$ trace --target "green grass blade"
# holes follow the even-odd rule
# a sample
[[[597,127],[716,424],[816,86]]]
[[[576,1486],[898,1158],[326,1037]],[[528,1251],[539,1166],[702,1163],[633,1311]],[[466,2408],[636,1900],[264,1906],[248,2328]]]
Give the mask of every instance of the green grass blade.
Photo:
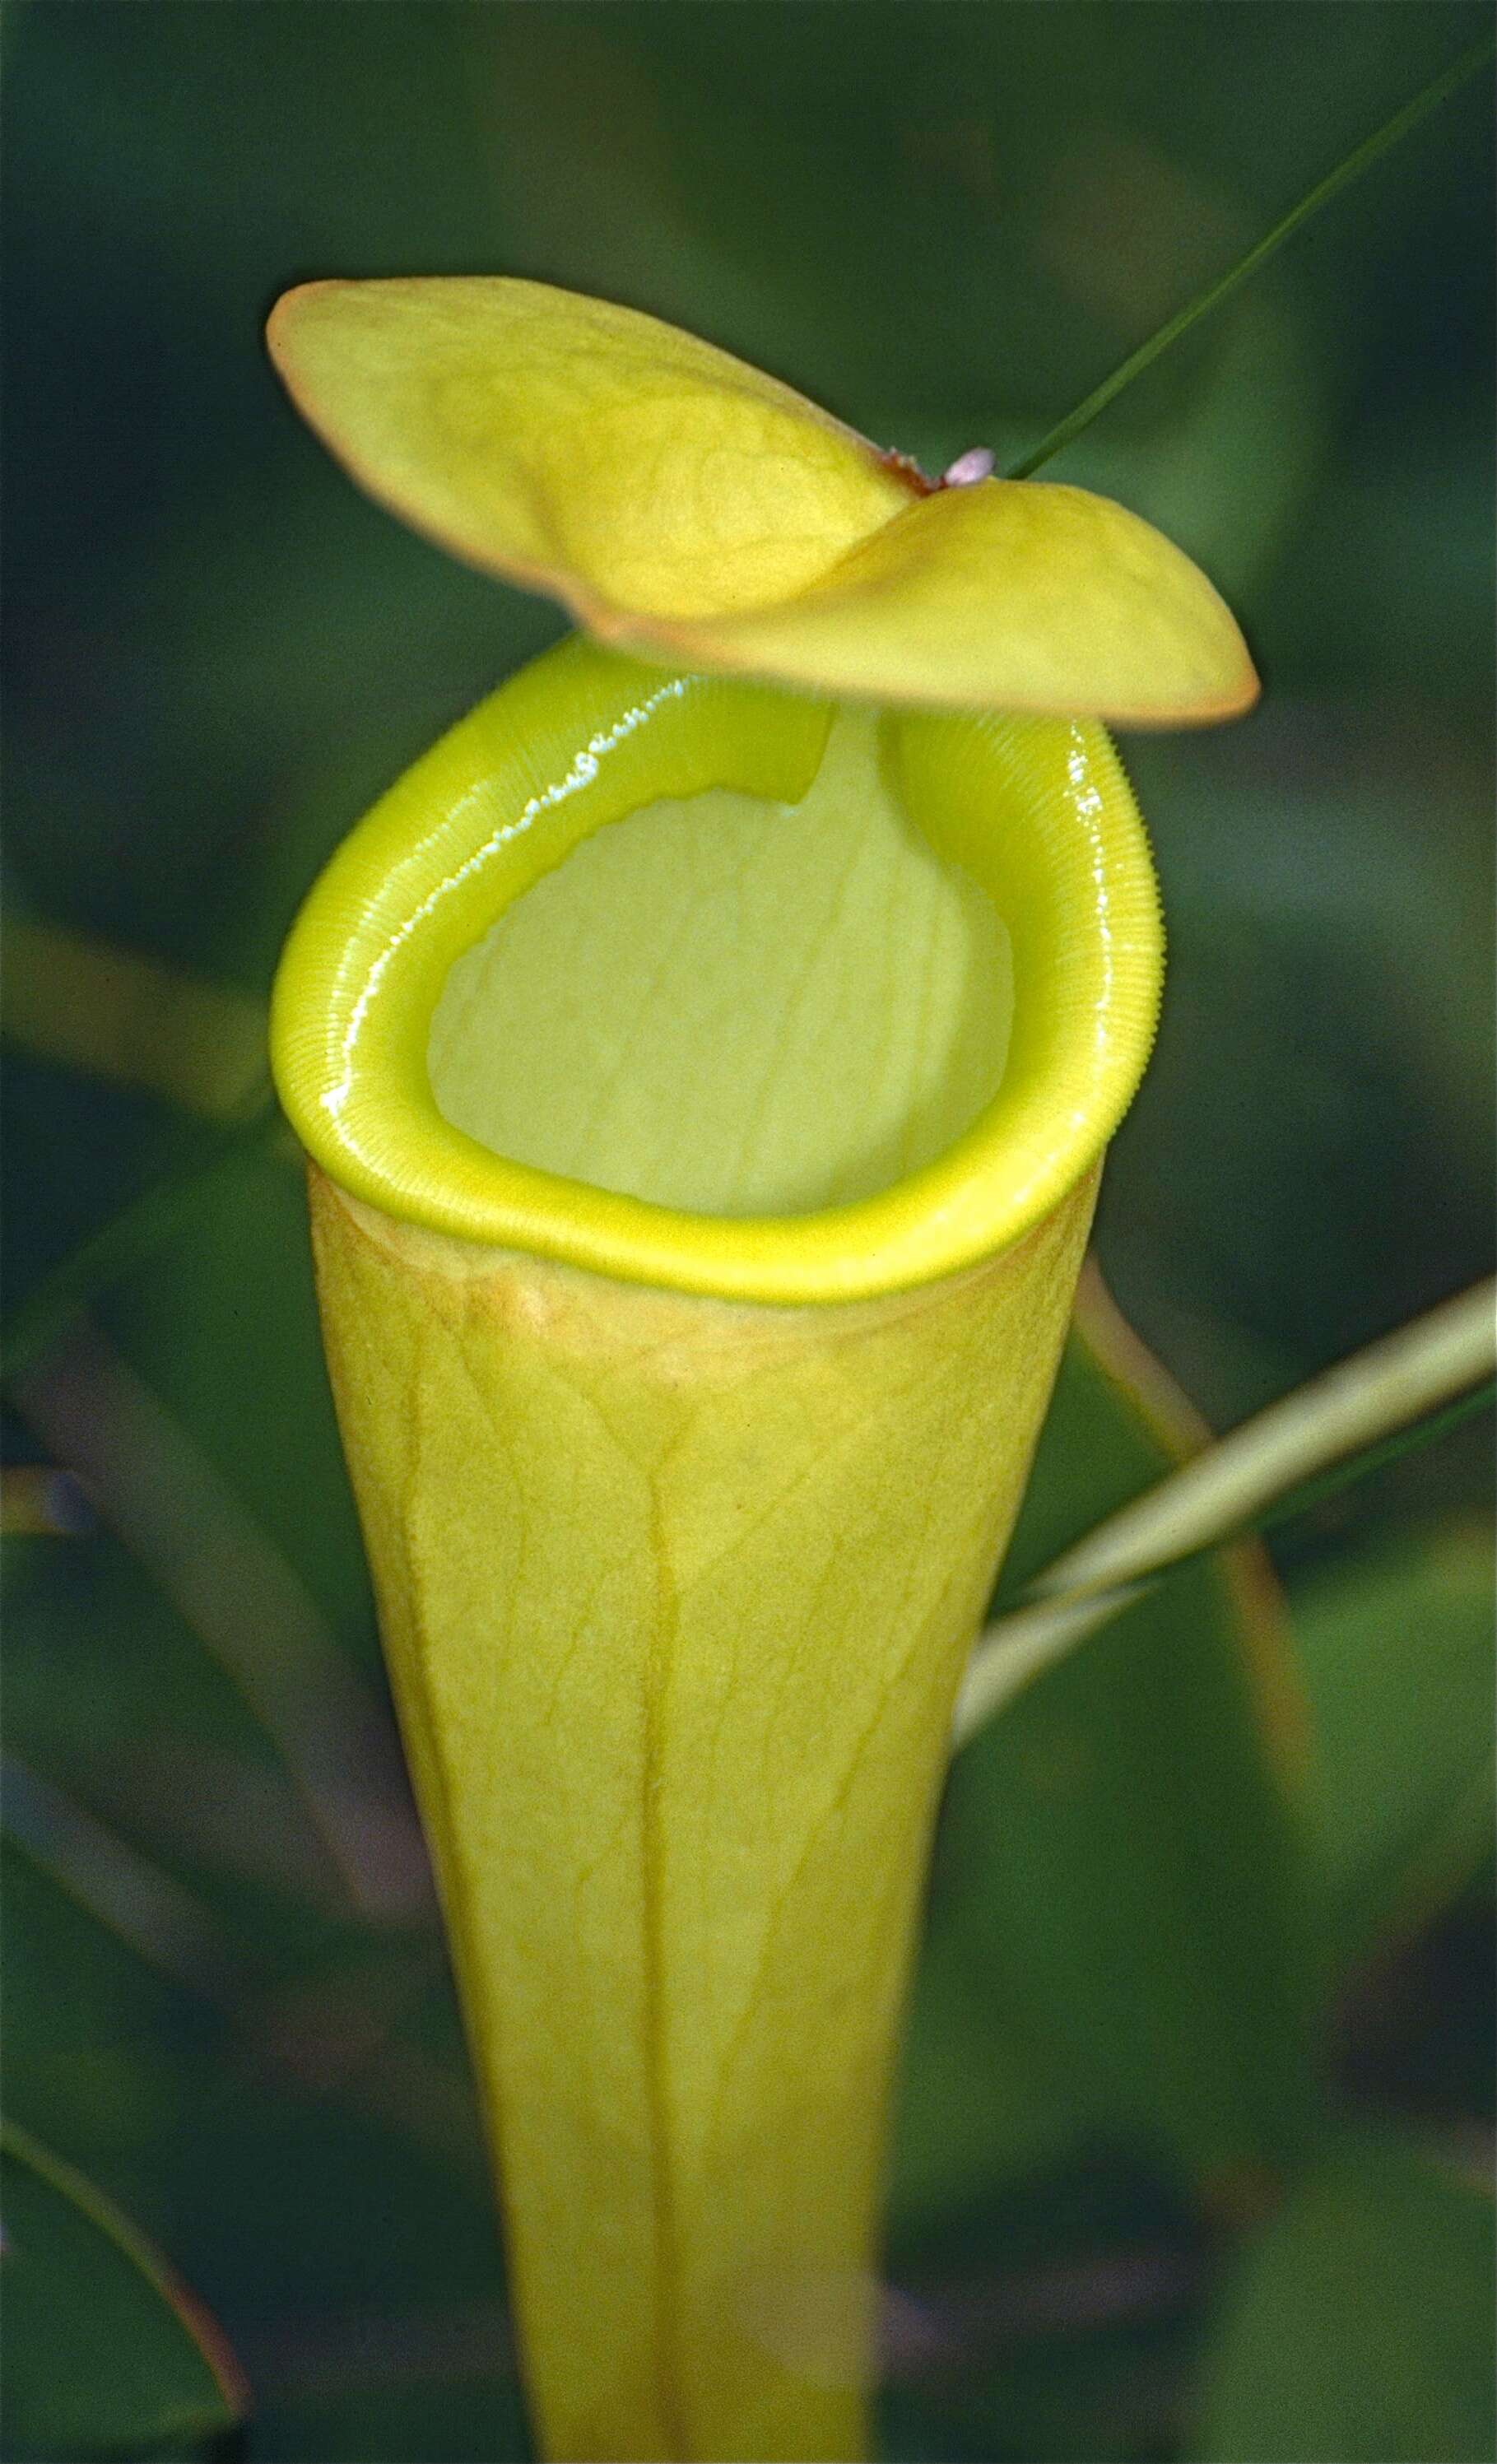
[[[1486,36],[1474,45],[1309,190],[1288,212],[1225,273],[1190,300],[1130,355],[1063,420],[1004,474],[1011,479],[1026,479],[1078,437],[1117,396],[1196,323],[1224,300],[1280,249],[1297,230],[1373,165],[1490,61],[1497,47],[1497,38]]]

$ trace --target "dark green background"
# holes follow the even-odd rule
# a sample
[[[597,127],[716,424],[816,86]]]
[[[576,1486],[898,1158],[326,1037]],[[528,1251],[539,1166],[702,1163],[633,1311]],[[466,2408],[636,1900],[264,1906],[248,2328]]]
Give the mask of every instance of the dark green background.
[[[561,628],[554,611],[462,571],[356,495],[279,398],[258,339],[274,296],[307,275],[517,271],[654,309],[759,362],[932,468],[977,441],[1013,460],[1128,349],[1484,29],[1470,6],[660,2],[603,7],[357,0],[37,0],[4,12],[8,913],[83,930],[259,994],[300,893],[359,811],[443,726]],[[1486,82],[1478,79],[1126,396],[1050,473],[1119,495],[1198,554],[1238,608],[1266,681],[1263,707],[1232,730],[1127,745],[1164,879],[1173,968],[1157,1060],[1115,1149],[1099,1229],[1103,1265],[1133,1320],[1220,1426],[1486,1268],[1490,1249],[1491,159]],[[203,1551],[249,1670],[269,1610],[235,1515],[293,1569],[333,1654],[303,1672],[319,1716],[338,1717],[338,1667],[379,1688],[371,1616],[319,1367],[295,1175],[265,1154],[234,1165],[201,1218],[99,1305],[100,1353],[42,1358],[37,1377],[77,1380],[117,1465],[168,1499],[165,1538],[11,1536],[11,2102],[17,2117],[126,2206],[218,2312],[254,2385],[253,2458],[489,2458],[520,2451],[514,2378],[495,2371],[498,2265],[439,1947],[407,1863],[408,1820],[372,1745],[364,1836],[384,1857],[384,1899],[354,1908],[258,1721],[163,1585],[172,1549]],[[1275,2383],[1250,2344],[1257,2299],[1270,2355],[1305,2308],[1294,2232],[1354,2246],[1368,2200],[1433,2254],[1411,2290],[1363,2270],[1370,2351],[1419,2341],[1420,2282],[1470,2284],[1484,2236],[1380,2141],[1337,2149],[1244,2263],[1258,2268],[1200,2394],[1223,2255],[1270,2193],[1226,2192],[1179,2115],[1109,2074],[1041,2115],[981,1992],[925,2003],[892,2264],[927,2305],[896,2348],[892,2453],[1054,2458],[1373,2453],[1369,2439],[1480,2441],[1436,2401],[1472,2359],[1459,2295],[1428,2294],[1429,2358],[1407,2429],[1245,2419],[1239,2389]],[[1481,1724],[1486,1425],[1475,1422],[1287,1530],[1280,1549],[1328,1720],[1327,1785],[1377,1837],[1337,1839],[1336,1959],[1311,2065],[1364,2132],[1392,2116],[1465,2163],[1490,2106],[1481,1813],[1446,1837]],[[9,1300],[205,1142],[203,1126],[19,1048],[8,1064]],[[937,1867],[936,1916],[980,1981],[1002,1885],[980,1886],[993,1772],[955,1792]],[[1058,1438],[1046,1474],[1056,1532],[1153,1466],[1077,1385],[1068,1473]],[[1294,2167],[1297,2139],[1268,2089],[1238,2155]],[[1399,1693],[1415,1654],[1458,1673],[1428,1718]],[[12,1463],[48,1459],[21,1412],[6,1421]],[[118,2452],[180,2450],[119,2415]],[[15,2454],[48,2453],[45,2424],[13,2430]],[[121,1376],[169,1418],[130,1419]]]

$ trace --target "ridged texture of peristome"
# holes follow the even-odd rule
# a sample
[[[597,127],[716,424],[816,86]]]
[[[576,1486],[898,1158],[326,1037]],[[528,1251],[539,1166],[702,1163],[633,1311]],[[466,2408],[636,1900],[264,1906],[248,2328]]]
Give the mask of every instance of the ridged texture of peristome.
[[[278,1089],[301,1142],[336,1181],[399,1220],[647,1284],[753,1302],[842,1303],[940,1279],[1019,1240],[1062,1199],[1101,1154],[1137,1086],[1157,1019],[1163,939],[1147,840],[1106,731],[1084,721],[920,714],[853,716],[876,736],[889,795],[926,851],[987,900],[1012,950],[1012,1024],[996,1090],[947,1149],[845,1204],[826,1194],[805,1211],[735,1214],[726,1195],[665,1204],[646,1149],[600,1186],[583,1150],[555,1170],[488,1147],[440,1110],[432,1075],[432,1022],[454,969],[528,893],[566,895],[587,840],[728,786],[763,805],[762,890],[786,903],[785,937],[795,935],[799,876],[777,871],[773,848],[807,825],[821,768],[836,753],[833,707],[737,681],[660,671],[574,638],[509,679],[395,784],[334,856],[293,928],[275,990],[271,1037]],[[896,937],[839,894],[826,916],[847,1006],[874,1005]],[[715,998],[723,1014],[799,993],[771,968],[758,976],[748,943],[728,949]],[[532,1023],[490,1035],[481,1059],[529,1103],[542,1082],[528,1055],[546,1028]],[[566,962],[567,997],[605,1023],[618,987],[580,945]],[[642,949],[657,948],[664,906],[642,872],[618,890]],[[741,1098],[733,1035],[697,1034],[694,1061],[720,1069],[724,1118]],[[614,1072],[670,1067],[671,1022],[660,1021],[645,1050],[620,1044],[606,1064]],[[813,1156],[824,1133],[809,1106],[795,1133]],[[936,956],[924,937],[904,961],[914,976]],[[780,1054],[793,1092],[793,1035]]]
[[[438,1862],[472,2042],[496,2147],[527,2384],[543,2451],[553,2458],[842,2459],[864,2455],[885,2103],[912,1934],[957,1681],[1021,1494],[1064,1334],[1095,1189],[1092,1170],[1027,1238],[964,1274],[870,1303],[778,1309],[646,1288],[392,1221],[312,1172],[313,1219],[327,1350],[405,1730]]]

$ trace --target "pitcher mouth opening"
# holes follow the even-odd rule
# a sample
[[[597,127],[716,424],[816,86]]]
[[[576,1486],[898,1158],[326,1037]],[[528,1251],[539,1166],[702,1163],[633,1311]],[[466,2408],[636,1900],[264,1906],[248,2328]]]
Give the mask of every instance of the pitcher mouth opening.
[[[390,1217],[475,1243],[542,1255],[617,1278],[741,1301],[794,1305],[871,1297],[932,1282],[1011,1246],[1094,1165],[1133,1095],[1154,1040],[1163,940],[1148,845],[1118,759],[1103,727],[1090,720],[874,711],[653,668],[573,639],[510,680],[396,784],[334,856],[297,920],[275,986],[271,1043],[280,1098],[306,1150],[335,1182]]]

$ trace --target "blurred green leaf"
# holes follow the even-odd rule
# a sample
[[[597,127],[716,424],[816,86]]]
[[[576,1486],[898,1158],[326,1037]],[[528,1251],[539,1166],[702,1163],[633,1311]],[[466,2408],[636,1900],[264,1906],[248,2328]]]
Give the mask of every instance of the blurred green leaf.
[[[234,2365],[216,2329],[127,2219],[81,2176],[11,2124],[0,2143],[0,2196],[3,2200],[7,2445],[11,2455],[74,2457],[82,2452],[204,2440],[238,2420],[246,2400]]]
[[[216,1178],[248,1149],[268,1144],[280,1129],[279,1115],[266,1103],[218,1133],[212,1144],[176,1171],[165,1175],[99,1226],[35,1281],[14,1309],[7,1312],[0,1334],[6,1376],[26,1369],[70,1330],[95,1299],[154,1263],[161,1247],[191,1231],[213,1193]]]
[[[1295,1620],[1316,1739],[1315,1858],[1329,1954],[1338,1970],[1371,1955],[1391,1931],[1405,1930],[1465,1880],[1490,1843],[1492,1820],[1493,1550],[1489,1532],[1475,1525],[1420,1534],[1350,1566],[1322,1573],[1294,1593]]]
[[[279,1920],[284,1973],[240,1977],[234,2000],[211,2004],[183,1977],[153,1974],[136,1926],[127,1933],[9,1836],[3,1846],[8,2099],[108,2183],[207,2291],[252,2372],[257,2399],[254,2453],[404,2464],[412,2456],[505,2458],[522,2453],[491,2187],[455,2009],[440,1962],[381,1955],[332,1938],[314,1966],[308,1930]],[[255,1929],[272,1939],[277,1903],[269,1901]],[[462,2429],[441,2427],[452,2403]]]
[[[1392,687],[1347,710],[1296,702],[1286,679],[1246,727],[1130,747],[1130,767],[1155,839],[1171,933],[1171,975],[1157,1049],[1138,1100],[1111,1155],[1100,1217],[1100,1253],[1124,1305],[1173,1360],[1188,1362],[1191,1391],[1222,1426],[1491,1267],[1492,1098],[1489,1004],[1477,1027],[1476,984],[1490,981],[1491,762],[1486,738],[1440,710],[1409,714]],[[1365,586],[1344,560],[1314,617],[1322,642]],[[1435,1506],[1450,1489],[1450,1463],[1433,1462],[1398,1484]],[[1464,1493],[1484,1503],[1491,1488],[1483,1433],[1464,1461]],[[1468,503],[1458,535],[1487,537],[1485,512]],[[1403,611],[1412,573],[1375,605]],[[1316,525],[1317,570],[1329,561]]]
[[[980,2208],[960,2210],[940,2233],[902,2254],[901,2288],[886,2311],[885,2454],[892,2458],[955,2456],[987,2464],[1134,2464],[1171,2451],[1203,2307],[1204,2244],[1200,2218],[1156,2172],[1091,2150],[1031,2174]]]
[[[1211,2464],[1482,2464],[1493,2448],[1493,2216],[1489,2198],[1413,2147],[1389,2137],[1338,2146],[1310,2171],[1250,2249],[1228,2288],[1206,2376],[1199,2455]]]
[[[971,1878],[952,1876],[937,1891],[937,1906],[918,1967],[903,2041],[901,2078],[895,2114],[892,2203],[897,2230],[920,2233],[936,2221],[982,2201],[1020,2174],[1031,2171],[1068,2146],[1079,2127],[1076,2105],[1027,2046],[995,2019],[987,1978],[963,1957],[958,1907]]]
[[[997,2044],[996,2081],[1017,2059],[1024,2083],[1024,2135],[1034,2144],[1062,2125],[1149,2145],[1191,2172],[1211,2177],[1287,2160],[1300,2144],[1311,2115],[1307,1878],[1294,1794],[1299,1715],[1271,1583],[1257,1553],[1239,1550],[1186,1568],[1091,1643],[1038,1679],[967,1747],[952,1774],[937,1853],[930,1940],[916,1995],[916,2047],[939,1999],[981,2012]],[[1067,1355],[999,1599],[1012,1598],[1058,1551],[1177,1461],[1184,1433],[1157,1371],[1093,1286]],[[1013,2128],[1000,2083],[987,2123],[997,2141]]]
[[[4,1923],[6,2093],[8,2105],[54,2144],[61,2144],[139,2212],[148,2209],[148,2173],[135,2169],[143,2147],[194,2127],[223,2052],[213,2014],[175,1980],[151,1969],[114,1926],[103,1925],[34,1853],[8,1835],[0,1839],[0,1895]],[[158,2230],[161,2216],[151,2210],[145,2222]]]
[[[256,2424],[255,2464],[304,2464],[311,2454],[321,2464],[398,2464],[418,2454],[424,2464],[470,2464],[479,2456],[488,2464],[520,2464],[532,2454],[518,2385],[513,2376],[501,2384],[480,2370],[475,2361],[459,2351],[431,2366],[413,2384],[393,2383],[374,2369],[369,2382],[335,2394],[322,2389],[292,2408],[272,2407]]]

